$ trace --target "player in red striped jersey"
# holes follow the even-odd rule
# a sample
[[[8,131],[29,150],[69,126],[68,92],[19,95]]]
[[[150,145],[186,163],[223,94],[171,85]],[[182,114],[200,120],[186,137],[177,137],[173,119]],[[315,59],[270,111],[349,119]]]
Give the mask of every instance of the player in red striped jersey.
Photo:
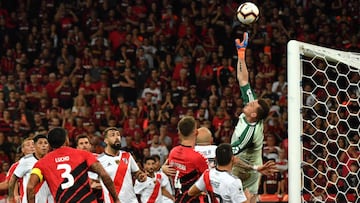
[[[54,150],[37,162],[32,170],[29,182],[27,185],[27,201],[30,203],[35,203],[35,187],[46,179],[49,185],[50,191],[56,202],[63,202],[67,203],[72,202],[78,202],[97,203],[96,198],[90,187],[88,175],[89,170],[96,172],[100,176],[111,195],[114,202],[118,203],[121,201],[117,198],[114,185],[111,179],[104,169],[92,154],[84,150],[78,150],[73,148],[67,147],[69,141],[66,130],[62,128],[56,127],[49,131],[48,136],[48,140],[50,145]]]
[[[208,160],[200,153],[195,151],[194,148],[196,141],[196,137],[198,133],[196,126],[196,122],[194,118],[189,116],[185,116],[179,121],[178,126],[178,131],[181,142],[179,146],[174,147],[170,152],[168,160],[165,164],[169,164],[169,168],[170,167],[176,170],[176,175],[172,177],[174,182],[175,190],[175,202],[184,203],[190,202],[194,203],[196,202],[200,202],[203,197],[191,197],[186,194],[188,190],[208,167]]]

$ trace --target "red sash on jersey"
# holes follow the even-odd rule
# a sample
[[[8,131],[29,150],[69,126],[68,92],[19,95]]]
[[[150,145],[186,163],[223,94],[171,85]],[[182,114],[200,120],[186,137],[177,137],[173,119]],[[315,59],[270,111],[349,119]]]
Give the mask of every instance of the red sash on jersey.
[[[128,167],[130,155],[130,153],[126,152],[122,152],[121,159],[120,157],[118,168],[114,179],[114,183],[117,195],[120,191],[121,190],[126,173]],[[112,198],[111,199],[110,197],[111,201],[113,201]]]
[[[215,203],[219,203],[218,202],[214,195],[213,189],[210,181],[209,173],[209,169],[208,168],[205,172],[204,170],[204,180],[206,188],[207,191],[212,201],[211,202]]]
[[[146,203],[155,203],[157,197],[159,193],[160,187],[161,183],[160,185],[161,174],[156,174],[156,181],[155,186],[153,192],[148,200],[148,202]]]

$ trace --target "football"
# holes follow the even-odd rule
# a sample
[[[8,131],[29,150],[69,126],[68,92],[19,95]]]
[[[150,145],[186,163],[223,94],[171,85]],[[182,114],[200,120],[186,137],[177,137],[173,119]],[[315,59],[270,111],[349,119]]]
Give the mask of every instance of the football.
[[[236,16],[239,21],[244,24],[248,25],[253,23],[256,22],[259,16],[259,10],[257,6],[254,3],[250,2],[245,2],[238,7]]]

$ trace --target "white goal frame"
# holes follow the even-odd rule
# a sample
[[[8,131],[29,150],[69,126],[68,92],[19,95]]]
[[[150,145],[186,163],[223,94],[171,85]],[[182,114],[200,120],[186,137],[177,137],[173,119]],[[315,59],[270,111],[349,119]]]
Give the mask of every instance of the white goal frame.
[[[351,52],[346,52],[327,48],[302,42],[292,40],[287,43],[287,58],[288,106],[288,128],[289,134],[288,138],[289,144],[288,155],[288,162],[289,166],[288,170],[289,184],[289,203],[297,203],[302,202],[302,196],[301,192],[303,187],[302,170],[302,143],[301,138],[303,133],[302,122],[302,95],[301,91],[302,87],[302,70],[301,55],[308,56],[313,56],[315,55],[326,58],[327,60],[340,62],[356,68],[360,69],[360,54]]]

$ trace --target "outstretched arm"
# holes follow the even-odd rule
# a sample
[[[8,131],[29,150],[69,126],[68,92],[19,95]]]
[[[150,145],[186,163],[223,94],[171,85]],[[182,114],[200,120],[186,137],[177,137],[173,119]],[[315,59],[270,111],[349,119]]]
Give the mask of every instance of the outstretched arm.
[[[264,175],[270,175],[276,172],[278,172],[278,169],[275,162],[273,161],[268,161],[264,164],[263,165],[255,166],[249,164],[242,160],[238,158],[236,158],[235,161],[235,165],[237,165],[237,166],[250,171],[250,170],[254,170]]]
[[[240,39],[236,39],[235,41],[235,45],[237,49],[238,56],[237,67],[237,77],[240,87],[244,86],[248,84],[248,80],[249,75],[246,64],[245,60],[245,56],[246,48],[248,44],[248,33],[246,32],[244,32],[243,37],[243,41],[240,41]]]

